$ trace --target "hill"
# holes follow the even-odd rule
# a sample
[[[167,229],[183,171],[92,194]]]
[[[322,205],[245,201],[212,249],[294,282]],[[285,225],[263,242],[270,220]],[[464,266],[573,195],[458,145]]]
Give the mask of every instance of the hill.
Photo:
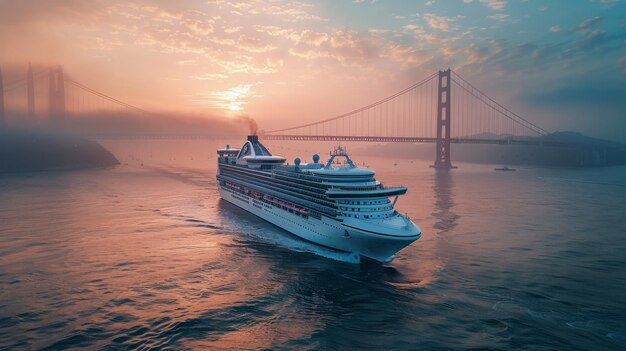
[[[78,169],[115,166],[119,163],[113,154],[96,142],[75,135],[56,133],[41,130],[23,129],[2,129],[0,133],[0,173],[8,173]]]

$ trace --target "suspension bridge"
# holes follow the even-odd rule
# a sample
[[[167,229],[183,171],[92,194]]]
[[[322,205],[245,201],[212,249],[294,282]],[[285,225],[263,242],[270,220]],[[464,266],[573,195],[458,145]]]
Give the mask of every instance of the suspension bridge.
[[[582,150],[580,145],[540,138],[549,134],[545,129],[513,112],[496,101],[456,72],[449,69],[436,72],[409,87],[378,101],[339,115],[314,122],[261,132],[260,136],[266,140],[382,142],[434,143],[436,147],[434,168],[452,168],[451,155],[451,144],[533,145],[561,147],[576,147]],[[25,90],[26,101],[17,105],[28,110],[25,118],[34,121],[45,116],[50,123],[62,124],[65,116],[104,112],[108,114],[129,112],[150,115],[154,113],[105,94],[65,75],[60,67],[47,69],[33,70],[29,65],[26,77],[3,86],[0,72],[0,124],[4,121],[4,97]],[[110,134],[90,135],[97,138],[132,139],[202,139],[211,137],[200,132],[196,134]],[[47,97],[47,105],[35,104],[35,91]]]
[[[451,168],[450,147],[452,143],[491,144],[545,145],[545,141],[532,140],[528,137],[544,136],[548,134],[546,130],[523,118],[495,101],[458,74],[450,69],[434,73],[415,84],[388,97],[363,107],[334,117],[311,123],[265,132],[262,138],[270,140],[391,142],[436,143],[435,168]]]
[[[116,114],[134,113],[148,115],[158,115],[154,113],[117,99],[83,84],[71,77],[65,74],[61,66],[35,69],[29,64],[25,77],[10,82],[4,83],[0,70],[0,126],[7,123],[5,116],[8,110],[21,116],[24,123],[37,123],[58,126],[63,125],[66,116],[83,116],[87,118],[91,115],[101,113],[109,115]]]

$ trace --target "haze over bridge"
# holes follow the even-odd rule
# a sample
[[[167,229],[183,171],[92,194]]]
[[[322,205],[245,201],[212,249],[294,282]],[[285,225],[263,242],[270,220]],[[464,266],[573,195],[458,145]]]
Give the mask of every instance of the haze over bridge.
[[[540,138],[549,134],[545,129],[513,112],[497,102],[454,71],[449,69],[436,72],[409,87],[378,101],[342,114],[314,122],[261,132],[261,138],[268,140],[311,141],[326,141],[435,143],[436,147],[434,168],[452,168],[451,155],[451,144],[534,145],[560,147],[575,147],[581,150],[588,150],[589,146]],[[26,118],[35,121],[38,113],[35,104],[35,91],[44,91],[48,97],[46,109],[48,120],[62,126],[65,114],[79,115],[88,111],[129,112],[147,115],[156,114],[89,87],[65,75],[60,67],[33,71],[30,64],[25,78],[3,86],[0,71],[0,126],[4,120],[4,95],[26,90],[24,106],[27,110]],[[104,132],[88,135],[98,139],[201,139],[213,137],[199,131],[193,134],[167,133],[146,133]]]

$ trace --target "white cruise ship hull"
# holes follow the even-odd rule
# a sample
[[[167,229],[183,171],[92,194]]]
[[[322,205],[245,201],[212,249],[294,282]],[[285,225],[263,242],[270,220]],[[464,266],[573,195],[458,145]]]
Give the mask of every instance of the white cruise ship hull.
[[[402,217],[402,224],[394,228],[389,226],[378,226],[374,223],[350,219],[341,221],[325,216],[318,219],[311,216],[305,218],[262,201],[225,187],[219,186],[221,198],[291,233],[305,240],[327,247],[345,252],[354,253],[380,262],[389,263],[397,252],[419,238],[421,234],[419,229],[416,225]]]

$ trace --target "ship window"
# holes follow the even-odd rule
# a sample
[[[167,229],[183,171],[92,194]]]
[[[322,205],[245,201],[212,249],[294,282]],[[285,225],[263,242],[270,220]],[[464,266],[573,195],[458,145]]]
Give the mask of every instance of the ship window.
[[[262,144],[258,143],[253,143],[254,150],[256,155],[259,156],[271,156],[271,154],[268,149],[263,146]]]
[[[261,155],[267,156],[271,156],[271,154],[267,148],[263,145],[259,143],[254,143],[254,148],[256,155],[262,156]]]

